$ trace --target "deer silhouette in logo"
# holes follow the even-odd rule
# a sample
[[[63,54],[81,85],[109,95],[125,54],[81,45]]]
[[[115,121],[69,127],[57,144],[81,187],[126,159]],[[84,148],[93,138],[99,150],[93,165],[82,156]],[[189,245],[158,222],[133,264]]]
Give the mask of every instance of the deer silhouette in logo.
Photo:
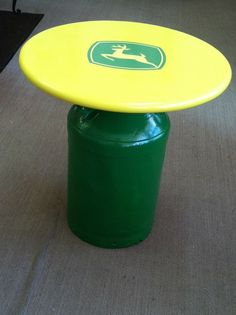
[[[113,45],[112,48],[113,46],[112,50],[115,51],[111,54],[101,54],[103,57],[113,61],[116,59],[134,60],[138,62],[143,64],[147,64],[151,65],[156,68],[157,68],[157,65],[153,63],[148,61],[145,55],[141,53],[139,55],[129,54],[125,54],[124,51],[127,51],[131,49],[126,46],[127,45]]]

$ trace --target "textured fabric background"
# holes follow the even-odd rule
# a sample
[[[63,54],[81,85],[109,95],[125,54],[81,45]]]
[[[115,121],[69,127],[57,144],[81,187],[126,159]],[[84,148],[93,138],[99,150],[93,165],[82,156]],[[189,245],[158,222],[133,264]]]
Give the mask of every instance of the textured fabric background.
[[[28,83],[19,70],[17,54],[0,76],[0,315],[52,315],[204,315],[236,315],[236,244],[235,221],[236,199],[236,103],[235,80],[223,95],[205,106],[170,114],[172,128],[167,151],[155,224],[152,233],[148,239],[137,246],[119,250],[107,250],[94,247],[81,241],[69,231],[66,221],[67,141],[66,120],[69,105],[43,93]],[[137,21],[166,26],[190,33],[207,41],[218,48],[226,55],[235,71],[236,61],[236,2],[232,0],[185,1],[181,0],[116,0],[38,1],[19,1],[19,7],[24,11],[46,14],[34,33],[56,25],[84,20],[109,19]],[[11,6],[9,1],[0,0],[0,9],[7,9]]]

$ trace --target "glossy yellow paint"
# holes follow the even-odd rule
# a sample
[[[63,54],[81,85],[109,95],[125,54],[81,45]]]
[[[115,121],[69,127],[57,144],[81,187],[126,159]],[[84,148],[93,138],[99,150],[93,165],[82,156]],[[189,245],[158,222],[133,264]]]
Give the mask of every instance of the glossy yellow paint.
[[[223,54],[207,43],[193,36],[168,28],[141,23],[117,21],[90,21],[68,24],[52,28],[42,32],[31,38],[22,48],[20,54],[20,67],[30,81],[44,91],[54,96],[69,102],[87,107],[116,112],[142,113],[147,112],[165,112],[185,109],[199,105],[209,101],[221,94],[227,87],[231,79],[231,68]],[[166,62],[162,68],[149,70],[134,70],[109,67],[91,63],[88,58],[89,49],[98,41],[129,42],[160,47],[166,55]]]

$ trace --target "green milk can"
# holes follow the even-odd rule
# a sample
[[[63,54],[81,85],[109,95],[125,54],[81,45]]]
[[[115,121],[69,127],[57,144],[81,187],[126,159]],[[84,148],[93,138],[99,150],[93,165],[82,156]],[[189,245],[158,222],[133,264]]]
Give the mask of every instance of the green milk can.
[[[89,109],[74,105],[70,110],[68,116],[68,141],[69,145],[68,160],[68,207],[67,214],[69,227],[79,238],[93,245],[106,248],[118,248],[131,246],[144,240],[151,231],[153,223],[166,145],[170,127],[169,117],[165,113],[137,114],[116,113],[104,111]]]

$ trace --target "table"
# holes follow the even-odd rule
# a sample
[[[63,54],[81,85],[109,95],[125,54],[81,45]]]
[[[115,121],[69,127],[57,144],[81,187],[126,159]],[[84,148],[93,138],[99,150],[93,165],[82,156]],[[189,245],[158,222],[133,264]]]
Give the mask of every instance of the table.
[[[186,109],[203,104],[219,96],[229,85],[231,78],[231,67],[222,53],[207,43],[190,35],[168,28],[141,23],[118,21],[89,21],[63,25],[46,30],[32,37],[23,47],[20,54],[20,67],[28,79],[40,89],[58,98],[74,104],[68,113],[68,141],[69,145],[68,164],[68,222],[72,231],[83,240],[98,246],[110,248],[126,247],[138,243],[146,238],[150,232],[153,224],[156,204],[170,123],[166,112]]]

